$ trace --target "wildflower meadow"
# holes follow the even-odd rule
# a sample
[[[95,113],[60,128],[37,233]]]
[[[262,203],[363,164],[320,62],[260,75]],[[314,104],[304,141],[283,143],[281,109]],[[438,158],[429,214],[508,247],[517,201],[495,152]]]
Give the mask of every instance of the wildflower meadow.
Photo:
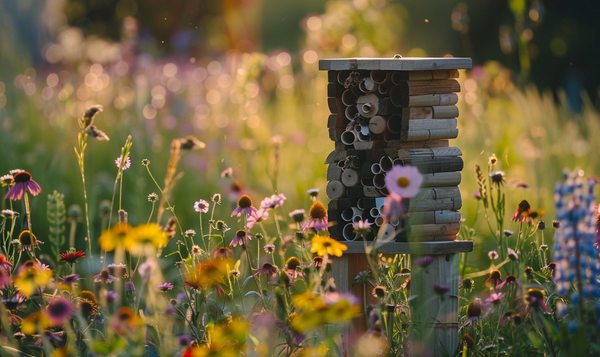
[[[159,56],[132,15],[122,17],[119,40],[90,36],[66,22],[54,29],[52,39],[38,50],[42,58],[36,65],[19,56],[21,45],[15,31],[0,34],[0,107],[0,356],[594,356],[600,355],[600,210],[597,199],[600,143],[600,113],[595,106],[597,99],[582,92],[580,112],[569,107],[566,91],[545,92],[497,61],[477,61],[471,70],[460,70],[458,137],[450,142],[462,150],[461,221],[456,241],[474,241],[474,251],[459,254],[458,349],[426,343],[438,320],[417,325],[412,316],[434,300],[443,304],[452,297],[446,282],[411,290],[411,281],[433,262],[433,257],[381,252],[389,238],[373,234],[373,222],[356,220],[351,227],[358,240],[365,238],[365,269],[352,277],[354,294],[332,274],[348,248],[345,242],[331,237],[325,189],[327,182],[325,159],[334,146],[328,136],[327,74],[318,70],[319,58],[392,57],[404,47],[402,23],[412,18],[398,2],[382,0],[348,1],[330,0],[319,13],[308,14],[300,20],[301,42],[294,50],[244,50],[243,45],[221,48],[246,30],[232,27],[226,35],[210,34],[205,41],[215,48],[197,56],[175,52]],[[396,165],[385,176],[384,226],[407,217],[402,201],[417,196],[424,177],[415,167]],[[453,26],[469,24],[455,16],[465,9],[457,6],[452,15]],[[234,20],[227,5],[222,19]],[[410,54],[427,57],[419,47]]]

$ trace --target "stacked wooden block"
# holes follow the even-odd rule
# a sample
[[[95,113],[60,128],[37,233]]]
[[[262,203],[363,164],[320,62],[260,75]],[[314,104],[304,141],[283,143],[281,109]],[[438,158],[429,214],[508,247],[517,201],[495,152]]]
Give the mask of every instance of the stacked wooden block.
[[[460,227],[461,196],[458,187],[463,166],[460,149],[449,146],[449,139],[457,138],[458,95],[460,89],[458,69],[471,68],[471,58],[395,58],[391,59],[329,59],[320,61],[319,68],[328,71],[328,104],[331,114],[328,119],[329,136],[335,143],[335,149],[327,158],[327,194],[330,199],[329,207],[330,235],[339,240],[357,240],[352,223],[362,220],[372,222],[376,232],[365,238],[371,240],[382,228],[384,238],[394,234],[397,241],[451,241],[455,239]],[[385,176],[396,165],[415,165],[425,177],[418,196],[403,201],[407,218],[401,221],[386,222],[382,215],[383,206],[387,193],[384,182]]]

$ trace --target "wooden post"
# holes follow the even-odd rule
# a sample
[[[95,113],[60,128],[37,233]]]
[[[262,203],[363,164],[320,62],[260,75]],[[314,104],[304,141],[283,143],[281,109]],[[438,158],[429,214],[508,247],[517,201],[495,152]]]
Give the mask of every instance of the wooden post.
[[[459,253],[473,251],[473,241],[452,241],[450,242],[423,242],[413,243],[391,242],[385,244],[377,249],[381,254],[409,254],[413,264],[411,278],[411,310],[412,325],[411,338],[411,344],[408,348],[428,349],[427,354],[434,356],[444,356],[446,351],[450,355],[454,355],[458,348],[458,301]],[[368,304],[375,304],[376,300],[372,296],[370,291],[364,292],[364,285],[353,286],[354,279],[358,273],[369,268],[365,250],[365,243],[361,241],[343,243],[349,248],[342,257],[333,259],[332,274],[338,289],[352,293],[362,299],[366,296]],[[366,315],[354,320],[350,328],[346,328],[341,337],[341,348],[344,356],[350,356],[353,337],[365,332],[367,328]],[[429,255],[433,260],[427,267],[419,268],[413,265],[417,258]],[[433,289],[434,285],[445,287],[449,289],[443,300],[440,296],[435,294]],[[372,242],[367,243],[372,246]]]

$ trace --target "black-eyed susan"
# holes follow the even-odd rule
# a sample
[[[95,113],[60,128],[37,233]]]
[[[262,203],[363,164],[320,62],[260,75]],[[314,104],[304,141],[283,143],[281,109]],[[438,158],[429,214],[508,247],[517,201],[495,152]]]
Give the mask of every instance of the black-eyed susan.
[[[132,228],[129,224],[125,223],[117,223],[112,227],[106,230],[102,233],[98,239],[98,242],[102,250],[109,252],[114,251],[118,247],[122,247],[124,244],[126,239],[131,232]]]
[[[327,236],[313,236],[311,243],[311,252],[315,253],[319,256],[331,255],[339,257],[343,256],[343,251],[347,250],[347,246]]]
[[[25,192],[28,191],[34,196],[37,196],[41,192],[41,188],[32,178],[31,174],[26,171],[19,171],[14,174],[13,177],[14,184],[9,190],[5,196],[5,199],[16,200],[20,200]]]
[[[27,297],[30,297],[33,293],[46,286],[50,281],[53,275],[52,270],[46,268],[35,262],[31,265],[25,265],[21,267],[14,281],[14,285],[21,293]]]

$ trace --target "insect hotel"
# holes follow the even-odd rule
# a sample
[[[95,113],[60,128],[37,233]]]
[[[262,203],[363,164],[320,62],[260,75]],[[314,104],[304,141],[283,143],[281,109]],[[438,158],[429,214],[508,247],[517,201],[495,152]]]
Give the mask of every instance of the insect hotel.
[[[433,331],[426,342],[436,356],[448,351],[452,356],[458,349],[458,285],[459,253],[472,251],[473,241],[455,241],[460,228],[462,202],[459,187],[463,165],[460,148],[449,145],[451,140],[458,136],[457,119],[458,113],[459,69],[470,69],[472,62],[470,58],[403,58],[398,56],[389,59],[368,58],[319,60],[319,69],[328,71],[327,103],[331,113],[327,121],[330,137],[335,143],[335,148],[326,159],[328,182],[326,192],[330,200],[328,211],[331,237],[344,242],[348,248],[345,255],[335,262],[333,274],[338,288],[363,296],[362,287],[352,287],[355,276],[369,267],[366,254],[373,247],[362,240],[371,241],[375,238],[387,242],[377,248],[379,252],[385,254],[410,254],[411,261],[423,256],[432,256],[433,262],[425,268],[413,272],[411,279],[411,318],[415,331]],[[395,165],[412,165],[424,176],[420,191],[416,197],[403,200],[405,218],[387,222],[382,215],[384,201],[387,194],[384,178]],[[353,223],[362,220],[372,222],[373,233],[365,237],[354,234]],[[448,287],[449,291],[444,299],[432,299],[432,285]],[[364,330],[364,320],[355,323],[355,330]],[[427,309],[415,308],[426,301]],[[347,334],[344,342],[347,355]]]

